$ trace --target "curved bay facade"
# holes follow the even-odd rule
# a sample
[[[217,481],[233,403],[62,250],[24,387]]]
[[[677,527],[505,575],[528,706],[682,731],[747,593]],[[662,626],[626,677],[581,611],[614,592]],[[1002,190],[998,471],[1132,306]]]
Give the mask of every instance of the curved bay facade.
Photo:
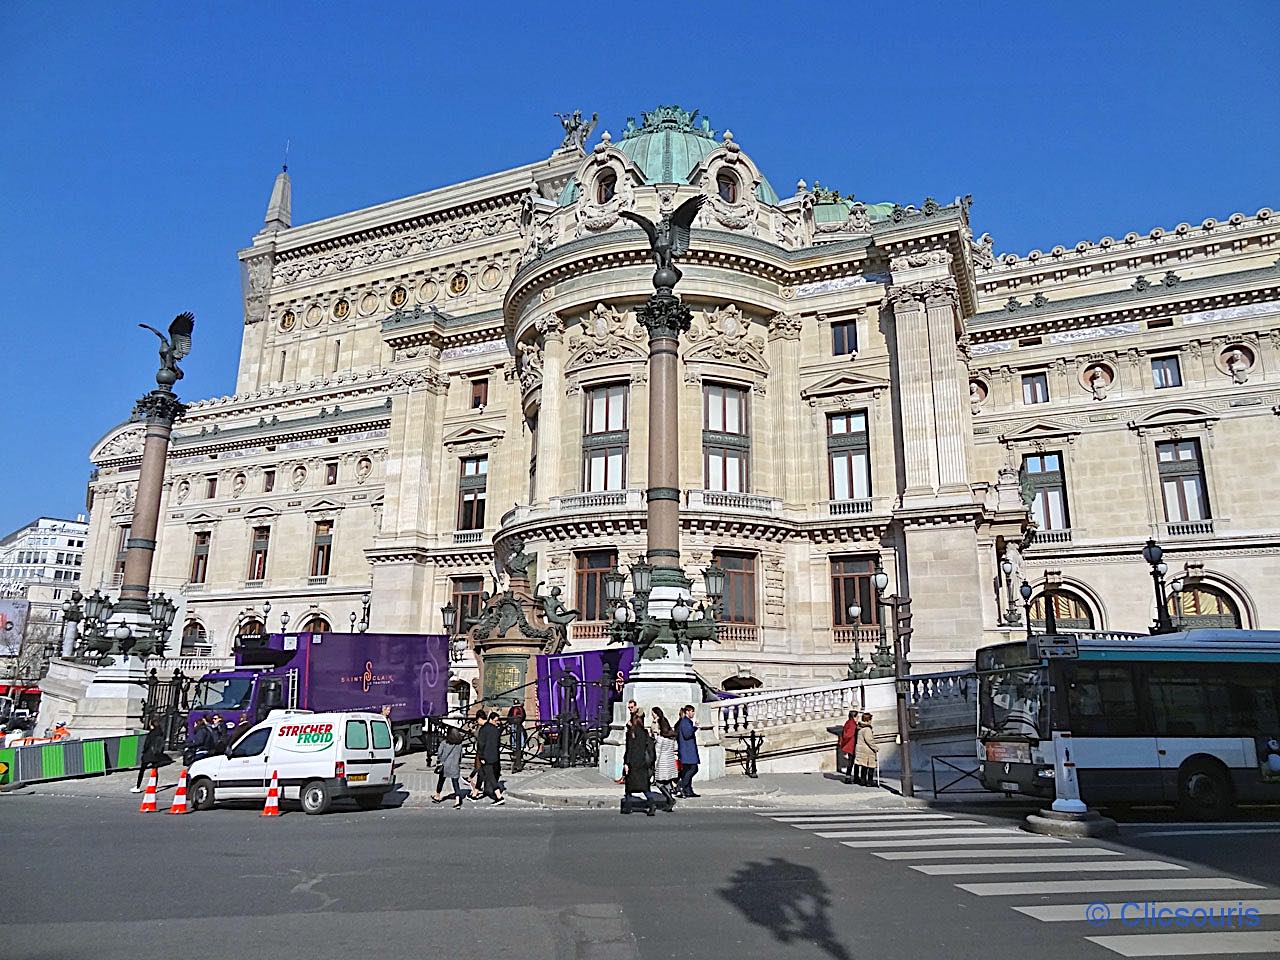
[[[1031,618],[1044,619],[1047,589],[1059,625],[1136,630],[1150,623],[1156,601],[1140,546],[1155,536],[1182,586],[1173,614],[1179,624],[1278,626],[1262,600],[1265,584],[1280,582],[1280,511],[1269,488],[1280,443],[1280,228],[1269,210],[1019,255],[996,256],[968,199],[867,204],[803,182],[784,201],[733,135],[669,106],[649,112],[588,149],[562,148],[543,161],[324,221],[292,227],[288,174],[278,176],[263,229],[240,255],[244,279],[244,335],[235,395],[196,402],[174,431],[154,586],[184,596],[183,649],[222,654],[271,600],[270,626],[347,628],[368,593],[373,630],[438,631],[445,602],[470,610],[491,586],[496,561],[520,543],[538,558],[533,575],[584,615],[570,632],[578,647],[607,642],[601,574],[643,555],[648,444],[647,342],[634,318],[653,274],[645,237],[620,211],[657,218],[699,192],[706,195],[678,288],[695,319],[681,346],[679,470],[684,564],[693,578],[714,556],[729,574],[721,644],[694,652],[700,670],[716,684],[738,674],[784,684],[842,677],[857,641],[867,657],[880,628],[869,575],[881,562],[896,594],[912,597],[916,669],[966,664],[977,645],[1021,635],[1021,580],[1032,584]],[[111,587],[136,485],[141,427],[124,423],[95,444],[86,584]]]

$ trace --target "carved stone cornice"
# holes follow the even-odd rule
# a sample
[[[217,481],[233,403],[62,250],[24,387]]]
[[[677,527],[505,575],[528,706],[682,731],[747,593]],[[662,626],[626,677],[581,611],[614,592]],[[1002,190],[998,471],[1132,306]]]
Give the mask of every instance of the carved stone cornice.
[[[924,251],[915,251],[892,257],[890,263],[890,270],[895,273],[905,270],[922,268],[930,266],[940,266],[949,267],[953,259],[952,254],[945,250],[928,250]]]

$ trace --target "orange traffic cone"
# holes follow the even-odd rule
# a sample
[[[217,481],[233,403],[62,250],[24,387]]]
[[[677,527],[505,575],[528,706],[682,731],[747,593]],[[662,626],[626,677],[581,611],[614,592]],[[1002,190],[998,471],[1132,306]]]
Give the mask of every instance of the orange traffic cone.
[[[262,816],[280,816],[279,799],[280,792],[278,782],[278,771],[273,771],[272,777]]]
[[[168,813],[171,814],[185,814],[189,812],[187,802],[187,769],[183,767],[180,772],[180,777]]]
[[[158,770],[154,766],[151,770],[142,802],[138,811],[144,813],[157,811],[157,802]]]

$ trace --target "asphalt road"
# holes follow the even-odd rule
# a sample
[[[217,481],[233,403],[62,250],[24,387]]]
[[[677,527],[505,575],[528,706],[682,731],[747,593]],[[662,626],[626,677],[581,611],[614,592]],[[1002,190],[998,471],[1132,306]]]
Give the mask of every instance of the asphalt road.
[[[1071,958],[1182,955],[1192,936],[1198,950],[1217,944],[1211,955],[1250,955],[1234,948],[1280,950],[1279,824],[1235,823],[1206,829],[1176,823],[1128,824],[1118,842],[1045,843],[1017,832],[1006,815],[964,810],[815,813],[698,811],[691,802],[656,818],[586,810],[406,808],[262,819],[255,808],[223,809],[181,817],[136,814],[136,799],[14,795],[1,797],[0,958],[20,960],[103,960],[238,955],[309,958],[484,956],[602,960],[645,958],[832,958]],[[1260,903],[1276,906],[1239,940],[1236,932],[1097,927],[1068,915],[1095,900]],[[1044,893],[1063,880],[1080,886]]]

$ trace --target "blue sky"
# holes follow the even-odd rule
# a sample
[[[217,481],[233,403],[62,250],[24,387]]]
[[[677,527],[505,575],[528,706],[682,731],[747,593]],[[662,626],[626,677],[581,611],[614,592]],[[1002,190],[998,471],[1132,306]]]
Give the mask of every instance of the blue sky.
[[[40,514],[73,515],[82,508],[90,444],[127,414],[155,371],[155,340],[135,324],[162,326],[184,308],[196,313],[195,344],[180,393],[191,400],[232,392],[242,324],[236,251],[256,232],[288,138],[296,224],[542,158],[560,141],[556,110],[599,111],[602,132],[661,102],[699,108],[735,136],[785,197],[801,176],[871,201],[974,196],[974,231],[994,234],[997,251],[1022,251],[1280,205],[1279,3],[693,3],[637,6],[591,3],[356,4],[271,2],[162,5],[9,1],[0,14],[0,80],[7,104],[0,112],[0,223],[5,241],[1,264],[6,464],[0,475],[0,533]]]

